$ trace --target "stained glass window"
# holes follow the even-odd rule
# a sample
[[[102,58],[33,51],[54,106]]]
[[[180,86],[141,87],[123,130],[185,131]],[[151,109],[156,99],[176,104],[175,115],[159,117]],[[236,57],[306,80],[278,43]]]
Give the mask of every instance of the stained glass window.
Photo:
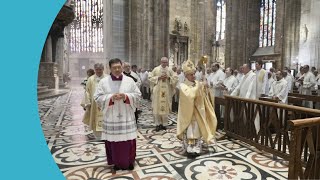
[[[225,0],[217,0],[217,10],[216,27],[216,41],[223,39],[224,39],[225,35],[225,30],[226,14],[226,5]]]
[[[259,47],[262,47],[273,46],[275,41],[275,27],[276,7],[276,0],[261,0],[260,9],[260,30],[259,43]]]
[[[74,9],[75,13],[75,17],[74,21],[70,25],[70,37],[69,41],[70,47],[71,52],[103,52],[103,5],[102,0],[75,0],[75,4]]]

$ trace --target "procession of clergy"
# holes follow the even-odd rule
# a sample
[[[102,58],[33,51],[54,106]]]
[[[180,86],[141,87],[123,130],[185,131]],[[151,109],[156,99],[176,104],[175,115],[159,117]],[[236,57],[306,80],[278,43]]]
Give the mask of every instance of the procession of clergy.
[[[294,79],[288,68],[275,71],[272,67],[268,72],[262,68],[262,61],[256,62],[255,72],[251,69],[249,64],[245,64],[237,70],[226,68],[224,72],[218,64],[214,64],[208,69],[197,67],[189,60],[183,63],[181,67],[168,68],[168,58],[162,57],[159,65],[149,72],[143,69],[137,71],[137,67],[116,58],[109,61],[110,75],[104,74],[104,65],[100,63],[94,64],[94,70],[88,71],[88,78],[85,83],[85,94],[81,104],[85,111],[83,121],[93,132],[97,139],[104,140],[108,165],[113,165],[113,170],[133,170],[136,153],[137,123],[141,98],[147,99],[151,97],[154,120],[156,126],[155,131],[166,130],[168,122],[168,114],[173,110],[178,111],[177,124],[177,138],[182,141],[182,148],[188,156],[198,156],[201,152],[203,143],[209,143],[214,140],[217,127],[217,120],[215,112],[224,110],[214,108],[214,97],[221,97],[226,94],[243,98],[256,99],[260,97],[267,96],[276,100],[280,103],[287,103],[288,92],[292,92],[293,86],[297,86],[301,94],[310,94],[313,89],[318,87],[320,80],[319,76],[309,71],[309,66],[302,67]],[[305,102],[305,106],[309,107],[313,106],[311,102]]]

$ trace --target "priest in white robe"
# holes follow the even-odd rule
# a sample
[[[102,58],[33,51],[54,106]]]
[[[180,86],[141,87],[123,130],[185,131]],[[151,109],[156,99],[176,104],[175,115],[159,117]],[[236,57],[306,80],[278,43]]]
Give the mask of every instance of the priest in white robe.
[[[271,67],[269,70],[269,71],[271,74],[273,79],[276,80],[276,76],[275,73],[276,75],[275,68]],[[268,76],[268,78],[269,78],[269,77]],[[269,86],[269,88],[270,88],[270,87]],[[268,94],[267,93],[267,95],[268,95]]]
[[[285,72],[277,71],[276,73],[276,77],[277,81],[275,81],[271,84],[271,88],[269,94],[270,97],[272,97],[272,99],[276,100],[280,103],[285,104],[287,104],[288,100],[288,85],[287,81],[283,78],[283,73]]]
[[[182,146],[185,152],[190,156],[196,156],[200,154],[202,149],[202,138],[207,143],[216,136],[215,135],[217,125],[217,121],[215,113],[213,110],[213,105],[211,92],[207,87],[206,83],[197,81],[195,79],[195,72],[196,70],[193,63],[188,59],[182,66],[186,78],[184,82],[180,86],[180,94],[179,109],[177,121],[177,138],[183,141]]]
[[[212,67],[212,72],[210,78],[209,76],[210,81],[209,82],[212,90],[215,97],[222,97],[223,93],[221,83],[222,85],[224,78],[225,80],[225,75],[222,70],[221,68],[220,70],[220,65],[218,64],[214,64]]]
[[[303,80],[301,85],[300,83],[301,89],[301,94],[308,95],[312,95],[312,90],[315,84],[315,78],[314,74],[310,71],[309,72],[309,67],[310,66],[306,65],[303,67],[304,73],[304,75]],[[313,108],[313,102],[311,101],[304,101],[304,106],[309,108]]]
[[[320,97],[320,74],[318,74],[318,71],[315,71],[314,75],[315,73],[315,89]]]
[[[150,91],[148,77],[149,72],[145,70],[147,69],[143,68],[142,67],[140,74],[141,84],[141,88],[140,88],[142,93],[143,99],[150,99]]]
[[[243,67],[244,76],[239,84],[231,94],[231,96],[237,96],[243,98],[253,99],[257,99],[256,92],[257,92],[256,87],[256,74],[250,69],[250,65],[246,64],[244,64]],[[260,121],[259,117],[257,117],[254,122],[256,131],[258,133],[260,129]],[[245,119],[246,121],[246,118]]]
[[[287,80],[288,84],[290,80],[291,84],[291,86],[288,86],[289,90],[289,93],[292,93],[293,92],[293,88],[295,83],[295,79],[293,75],[292,76],[290,68],[286,67],[284,67],[284,69],[287,73],[287,77],[291,78],[289,79],[284,78],[286,79],[284,80]]]
[[[202,71],[202,67],[198,66],[197,69],[196,74],[195,72],[196,79],[197,81],[201,81],[202,79],[203,72]]]
[[[141,81],[140,77],[136,73],[131,70],[131,66],[130,63],[126,62],[123,62],[123,70],[124,68],[123,74],[133,79],[139,89],[140,89],[141,85]],[[138,122],[139,115],[141,112],[140,108],[140,104],[139,102],[136,110],[135,113],[136,122]],[[132,66],[135,67],[135,65]]]
[[[239,83],[235,76],[233,74],[233,69],[232,69],[229,67],[227,68],[225,73],[226,77],[223,82],[222,86],[223,86],[224,93],[230,95],[237,86]]]
[[[111,71],[111,75],[101,80],[95,93],[94,98],[102,112],[104,117],[103,124],[102,140],[105,140],[105,144],[107,159],[109,165],[114,165],[114,170],[133,170],[136,153],[136,146],[137,130],[134,113],[137,107],[137,103],[141,93],[133,79],[122,74],[122,63],[120,59],[111,59],[109,62],[109,66]]]
[[[318,75],[314,77],[316,77],[315,80],[316,86],[315,84],[315,89],[317,92],[318,96],[320,96],[320,74],[316,74],[319,72],[317,70],[315,74],[316,75]],[[315,106],[316,109],[320,109],[320,102],[317,102]]]
[[[289,76],[287,71],[285,70],[283,70],[282,74],[284,79],[287,83],[288,94],[290,91],[291,93],[293,89],[292,88],[292,78]]]
[[[152,86],[152,108],[156,126],[156,131],[165,130],[168,123],[168,115],[171,111],[172,105],[172,98],[175,93],[175,90],[178,79],[177,75],[168,67],[168,58],[166,57],[162,57],[161,60],[161,64],[153,69],[153,70],[149,75],[150,86],[151,84]]]
[[[257,82],[256,89],[257,90],[256,95],[257,99],[261,97],[266,96],[268,78],[267,71],[262,68],[263,64],[264,63],[260,60],[255,63],[256,69],[256,79],[257,77],[256,84]]]
[[[103,117],[102,113],[98,108],[96,103],[94,100],[94,94],[99,82],[105,77],[108,76],[104,74],[104,65],[101,63],[95,63],[94,68],[95,74],[89,77],[86,83],[86,88],[84,101],[80,104],[86,109],[86,111],[83,118],[83,123],[89,126],[89,130],[92,130],[97,139],[100,139],[102,130],[102,125]]]
[[[238,70],[235,76],[237,79],[239,83],[240,83],[244,75],[243,72],[243,66],[240,66],[239,68],[239,72]]]
[[[256,99],[256,74],[251,70],[249,65],[248,64],[244,64],[243,67],[244,76],[238,85],[235,89],[231,94],[231,96],[238,96],[244,98],[252,99]]]
[[[185,77],[184,73],[183,73],[181,68],[179,67],[177,70],[178,81],[176,87],[176,91],[174,95],[174,99],[173,97],[174,102],[172,104],[172,110],[173,112],[177,112],[178,111],[179,95],[180,84],[184,82],[185,81]]]
[[[130,63],[126,62],[123,62],[123,70],[124,68],[123,74],[133,79],[136,84],[138,87],[139,89],[141,86],[141,80],[138,74],[137,74],[131,70],[131,66]]]
[[[272,72],[268,72],[268,84],[267,82],[268,86],[267,84],[268,89],[267,87],[267,93],[266,91],[267,95],[268,95],[270,91],[272,83],[276,80],[273,78]]]

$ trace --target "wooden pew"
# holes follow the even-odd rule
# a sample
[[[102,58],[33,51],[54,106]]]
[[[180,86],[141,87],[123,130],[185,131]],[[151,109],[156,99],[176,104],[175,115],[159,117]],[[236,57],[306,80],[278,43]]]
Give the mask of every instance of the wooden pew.
[[[320,103],[320,96],[318,95],[306,95],[295,93],[289,93],[288,96],[293,97],[303,98],[305,101],[312,101],[313,103],[313,108],[317,107],[315,105],[316,103]]]
[[[302,106],[303,99],[304,101],[305,99],[305,98],[290,96],[288,96],[288,104],[291,105],[298,106]]]

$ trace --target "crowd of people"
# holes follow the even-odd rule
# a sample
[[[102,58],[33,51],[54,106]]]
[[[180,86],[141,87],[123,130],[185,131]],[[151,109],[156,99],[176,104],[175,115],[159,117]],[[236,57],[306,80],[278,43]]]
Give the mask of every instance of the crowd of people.
[[[297,74],[293,76],[289,68],[279,69],[271,68],[265,71],[262,60],[255,63],[255,70],[252,70],[250,64],[245,64],[237,69],[228,68],[224,69],[218,64],[212,64],[207,70],[202,66],[195,66],[192,61],[188,60],[179,67],[169,67],[168,57],[161,57],[160,65],[151,70],[142,69],[116,58],[109,61],[110,75],[104,74],[104,65],[100,63],[95,64],[93,69],[87,71],[88,76],[82,84],[86,90],[81,105],[85,111],[83,122],[89,126],[96,138],[103,140],[105,143],[108,165],[114,165],[114,170],[124,169],[133,170],[136,151],[137,123],[141,111],[140,104],[142,98],[151,101],[152,111],[154,118],[155,132],[166,130],[168,125],[168,116],[170,112],[176,111],[178,115],[177,120],[177,138],[182,141],[182,148],[188,156],[198,156],[201,152],[202,143],[208,143],[215,138],[215,133],[218,126],[216,113],[222,116],[224,109],[214,105],[214,98],[226,95],[237,96],[250,99],[269,98],[284,104],[288,103],[288,94],[296,88],[300,94],[311,95],[312,91],[320,91],[320,76],[315,68],[309,69],[308,65],[302,66]],[[305,101],[304,106],[313,108],[312,102]],[[259,132],[259,120],[257,117],[256,128]]]

